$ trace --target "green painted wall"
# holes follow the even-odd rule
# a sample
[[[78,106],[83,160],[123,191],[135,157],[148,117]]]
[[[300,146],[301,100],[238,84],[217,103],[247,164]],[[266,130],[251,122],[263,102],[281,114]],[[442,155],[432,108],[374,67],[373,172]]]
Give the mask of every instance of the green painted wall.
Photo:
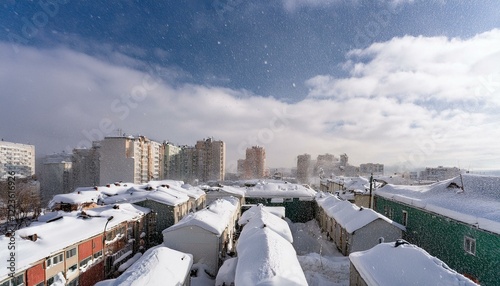
[[[297,198],[287,200],[282,203],[271,203],[271,198],[252,198],[246,197],[245,200],[246,204],[257,204],[261,203],[265,206],[281,206],[285,207],[285,216],[295,223],[297,222],[304,223],[313,219],[315,214],[314,210],[316,203],[314,200],[310,201],[301,201]]]
[[[397,222],[403,224],[403,211],[408,212],[407,225],[407,230],[403,237],[407,241],[424,249],[432,255],[437,257],[444,262],[450,267],[458,272],[468,276],[470,275],[478,280],[481,285],[500,285],[500,235],[481,230],[469,225],[399,202],[393,201],[376,195],[375,200],[375,210],[387,216]],[[464,239],[467,236],[476,239],[476,255],[471,255],[464,250]]]
[[[157,213],[156,219],[156,228],[155,232],[153,236],[149,238],[153,246],[154,245],[160,244],[163,242],[163,238],[162,231],[167,228],[171,226],[175,223],[174,213],[175,207],[160,203],[155,201],[149,200],[143,201],[135,203],[140,206],[148,208]]]

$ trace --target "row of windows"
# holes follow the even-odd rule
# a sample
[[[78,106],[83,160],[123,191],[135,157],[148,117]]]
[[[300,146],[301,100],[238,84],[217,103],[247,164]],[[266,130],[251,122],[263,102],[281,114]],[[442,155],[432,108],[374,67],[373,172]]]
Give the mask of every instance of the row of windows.
[[[49,268],[62,262],[63,262],[64,258],[63,253],[61,253],[52,257],[47,258],[46,261],[46,267]]]

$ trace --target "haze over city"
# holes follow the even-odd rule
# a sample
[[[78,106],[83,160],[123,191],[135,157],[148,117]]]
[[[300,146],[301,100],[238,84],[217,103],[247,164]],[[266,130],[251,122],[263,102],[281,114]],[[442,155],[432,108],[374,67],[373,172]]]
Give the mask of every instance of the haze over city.
[[[236,160],[244,157],[245,149],[254,145],[266,147],[268,167],[293,167],[299,154],[348,154],[352,164],[376,162],[401,168],[446,165],[475,170],[500,169],[499,124],[498,106],[500,102],[500,22],[498,1],[319,1],[284,0],[270,3],[180,1],[161,3],[118,2],[112,5],[72,2],[49,6],[34,2],[6,2],[0,10],[0,83],[1,87],[0,137],[8,141],[36,145],[38,156],[89,145],[91,141],[120,132],[143,135],[158,141],[167,140],[179,145],[190,144],[208,136],[227,143],[227,169],[235,169]]]

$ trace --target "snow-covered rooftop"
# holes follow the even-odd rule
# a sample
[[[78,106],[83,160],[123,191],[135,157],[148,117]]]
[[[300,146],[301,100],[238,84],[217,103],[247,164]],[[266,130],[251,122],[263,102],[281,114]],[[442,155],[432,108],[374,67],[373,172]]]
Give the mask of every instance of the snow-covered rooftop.
[[[323,208],[327,215],[335,219],[335,221],[344,227],[348,233],[352,233],[357,230],[369,224],[377,219],[381,219],[405,231],[405,227],[380,214],[369,208],[361,208],[347,201],[341,200],[334,196],[328,193],[318,193],[316,200],[319,206]]]
[[[190,274],[191,267],[193,263],[193,259],[192,255],[177,251],[161,245],[149,249],[129,268],[121,275],[117,278],[103,281],[96,284],[96,286],[115,286],[113,285],[128,286],[157,285],[173,285],[171,286],[183,285],[185,280]]]
[[[238,222],[239,225],[244,225],[241,235],[246,237],[246,233],[250,231],[254,228],[258,228],[267,227],[274,231],[285,239],[291,243],[293,243],[293,237],[289,226],[287,222],[283,219],[267,211],[262,205],[258,205],[251,208],[242,214]]]
[[[206,185],[200,187],[207,192],[207,195],[214,192],[219,192],[230,194],[236,197],[243,197],[245,196],[245,192],[244,188],[232,186],[228,186],[212,187]]]
[[[462,275],[451,269],[443,262],[437,258],[430,255],[424,250],[414,245],[404,243],[397,246],[395,242],[379,244],[369,250],[353,253],[349,255],[351,262],[368,285],[376,286],[395,285],[475,285],[475,283]]]
[[[286,216],[286,211],[285,207],[281,206],[264,206],[261,204],[257,204],[259,205],[245,205],[242,207],[250,207],[245,211],[243,212],[238,222],[241,226],[247,223],[252,217],[255,213],[260,211],[260,209],[262,209],[270,213],[275,215],[280,218],[285,218]]]
[[[86,211],[86,218],[81,217],[79,212],[58,212],[56,217],[54,214],[47,214],[49,219],[41,218],[41,221],[35,222],[28,227],[20,229],[15,232],[16,245],[16,267],[18,271],[28,268],[30,264],[56,253],[67,247],[95,236],[103,233],[106,224],[109,217],[114,216],[109,222],[106,229],[110,229],[119,224],[125,221],[134,221],[150,211],[149,209],[129,204],[121,204],[118,209],[111,206],[105,206],[91,209]],[[0,257],[9,257],[9,252],[8,245],[10,238],[5,236],[0,236]],[[7,267],[0,267],[0,281],[7,276]],[[22,238],[37,234],[37,241]]]
[[[231,219],[233,218],[239,207],[239,200],[234,197],[227,197],[223,199],[218,199],[205,208],[194,213],[189,214],[183,218],[177,223],[164,230],[163,232],[167,232],[186,227],[197,226],[213,233],[220,237],[224,230],[229,224]]]
[[[386,185],[376,191],[376,195],[404,203],[469,224],[474,225],[481,229],[500,234],[500,177],[466,174],[454,178],[435,183],[431,185],[417,186]]]
[[[246,197],[263,197],[270,198],[274,197],[279,198],[313,198],[317,192],[312,189],[299,184],[295,184],[281,181],[256,181],[251,183],[253,186],[245,188]]]
[[[241,235],[237,245],[238,259],[236,267],[235,281],[235,285],[245,286],[246,285],[307,285],[307,281],[296,256],[296,252],[291,243],[268,227],[261,227],[259,228],[252,228],[243,235]]]
[[[64,203],[80,205],[86,203],[112,204],[121,203],[131,203],[151,199],[165,204],[174,206],[188,201],[191,196],[196,199],[205,194],[201,189],[186,185],[181,181],[165,180],[167,181],[151,181],[141,185],[130,183],[117,183],[104,186],[88,187],[77,188],[73,193],[55,195],[49,204],[49,208],[53,208],[58,203]]]

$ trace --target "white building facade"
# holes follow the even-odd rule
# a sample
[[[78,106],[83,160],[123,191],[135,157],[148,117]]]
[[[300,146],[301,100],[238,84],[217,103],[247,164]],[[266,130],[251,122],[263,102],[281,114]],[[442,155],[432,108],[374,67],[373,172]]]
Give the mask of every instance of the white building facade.
[[[35,173],[35,146],[26,144],[15,143],[4,141],[0,141],[0,179],[4,179],[8,176],[8,172],[12,171],[16,173],[14,174],[26,177],[32,177]]]

